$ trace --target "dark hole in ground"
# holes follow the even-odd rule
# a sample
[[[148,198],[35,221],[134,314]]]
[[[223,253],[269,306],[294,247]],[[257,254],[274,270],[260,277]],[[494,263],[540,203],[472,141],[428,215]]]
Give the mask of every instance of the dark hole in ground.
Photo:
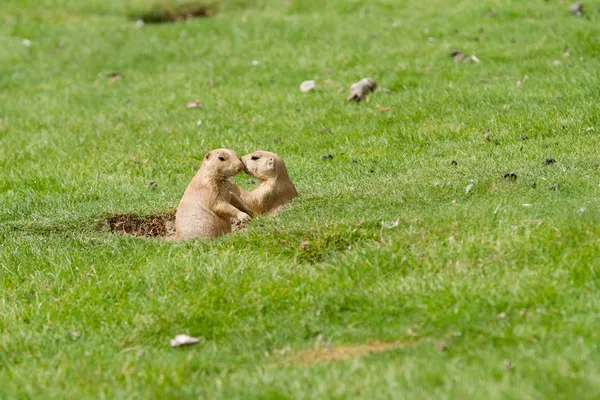
[[[131,14],[132,19],[141,20],[145,23],[152,24],[172,23],[194,18],[209,17],[213,15],[215,11],[213,6],[192,2],[181,4],[171,4],[167,3],[155,4],[150,10]]]
[[[114,213],[104,220],[101,228],[105,231],[134,236],[141,237],[166,238],[173,235],[175,231],[175,210],[164,213],[147,216],[143,216],[132,214]]]

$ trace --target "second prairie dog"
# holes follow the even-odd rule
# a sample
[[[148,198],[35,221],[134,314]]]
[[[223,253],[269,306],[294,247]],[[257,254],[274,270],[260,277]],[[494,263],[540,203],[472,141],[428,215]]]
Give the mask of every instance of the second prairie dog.
[[[175,240],[182,240],[198,238],[213,238],[228,233],[232,231],[232,224],[243,223],[249,220],[251,212],[231,190],[232,185],[229,178],[244,170],[244,165],[235,151],[227,149],[216,149],[207,153],[202,163],[201,167],[187,187],[177,209],[175,219]]]
[[[285,165],[282,159],[276,154],[271,152],[259,150],[242,157],[242,161],[245,165],[246,171],[249,175],[261,181],[258,187],[250,192],[236,186],[234,188],[234,193],[249,207],[251,211],[257,214],[262,214],[275,215],[280,211],[294,198],[298,196],[297,192],[294,185],[290,179]]]

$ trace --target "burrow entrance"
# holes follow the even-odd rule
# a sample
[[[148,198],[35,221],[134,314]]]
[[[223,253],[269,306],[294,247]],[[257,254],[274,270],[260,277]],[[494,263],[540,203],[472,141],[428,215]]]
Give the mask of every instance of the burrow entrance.
[[[102,222],[102,230],[104,231],[127,235],[139,237],[165,238],[173,236],[175,232],[175,214],[176,210],[172,210],[164,213],[146,216],[142,216],[135,214],[113,213]]]
[[[191,19],[210,17],[214,15],[215,11],[215,7],[210,5],[206,5],[202,3],[194,2],[189,2],[181,4],[173,4],[165,2],[160,4],[156,4],[146,11],[135,12],[130,14],[131,19],[144,21],[144,23],[153,24],[174,23]]]

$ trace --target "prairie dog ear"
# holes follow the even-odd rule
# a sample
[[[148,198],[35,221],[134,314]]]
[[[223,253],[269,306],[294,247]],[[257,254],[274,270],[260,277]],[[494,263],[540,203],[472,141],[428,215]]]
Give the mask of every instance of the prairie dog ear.
[[[208,159],[210,158],[211,154],[211,152],[209,152],[205,155],[205,159],[209,160]]]
[[[274,166],[274,161],[273,157],[269,157],[269,159],[267,161],[267,165],[269,168],[273,168]]]

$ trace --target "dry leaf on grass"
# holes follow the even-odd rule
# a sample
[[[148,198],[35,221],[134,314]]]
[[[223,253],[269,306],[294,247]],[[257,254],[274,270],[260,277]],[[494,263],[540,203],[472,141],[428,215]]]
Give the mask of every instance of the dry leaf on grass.
[[[384,107],[379,104],[377,104],[376,107],[378,111],[383,112],[381,113],[387,112],[391,110],[391,107]]]
[[[377,85],[373,79],[369,78],[364,78],[357,82],[351,85],[350,90],[350,94],[347,101],[355,101],[359,102],[368,94],[376,89]]]
[[[203,108],[203,105],[198,101],[200,100],[194,100],[196,101],[191,101],[186,104],[186,108],[190,109],[195,108]]]

